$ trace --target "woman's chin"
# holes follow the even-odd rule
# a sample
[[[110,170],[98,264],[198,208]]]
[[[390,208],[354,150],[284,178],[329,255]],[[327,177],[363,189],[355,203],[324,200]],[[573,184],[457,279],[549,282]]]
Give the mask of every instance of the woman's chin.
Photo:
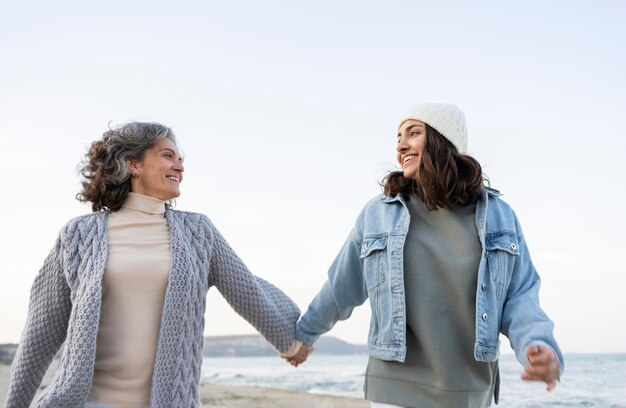
[[[167,201],[172,200],[179,197],[180,195],[180,191],[169,191],[165,194],[162,194],[154,198],[157,198],[163,201]]]

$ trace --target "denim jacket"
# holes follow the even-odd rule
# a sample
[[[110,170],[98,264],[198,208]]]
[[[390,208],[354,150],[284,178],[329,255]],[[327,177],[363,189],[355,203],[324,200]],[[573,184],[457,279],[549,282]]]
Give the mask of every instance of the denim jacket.
[[[409,211],[402,196],[390,197],[381,194],[368,202],[358,217],[356,224],[328,272],[328,278],[297,325],[296,338],[306,344],[313,344],[320,335],[330,330],[338,320],[347,319],[355,306],[361,305],[369,297],[371,309],[371,319],[368,340],[369,354],[375,358],[404,362],[406,355],[406,317],[403,260],[403,249],[410,222]],[[476,292],[474,357],[477,361],[492,362],[499,358],[499,332],[507,336],[521,364],[528,365],[527,350],[530,345],[542,345],[552,348],[557,354],[563,371],[563,356],[553,336],[553,323],[539,305],[540,278],[532,263],[516,214],[500,197],[496,190],[484,188],[476,205],[475,219],[482,250],[479,266]]]

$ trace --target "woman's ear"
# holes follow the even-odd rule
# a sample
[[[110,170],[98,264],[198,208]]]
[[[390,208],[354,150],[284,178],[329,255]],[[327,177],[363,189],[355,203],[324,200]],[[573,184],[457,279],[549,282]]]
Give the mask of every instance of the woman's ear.
[[[132,159],[128,159],[127,161],[129,168],[131,172],[135,172],[139,170],[140,166],[140,162],[137,161]]]
[[[127,161],[131,175],[135,177],[138,177],[140,173],[139,171],[142,166],[142,162],[131,159],[128,159]]]

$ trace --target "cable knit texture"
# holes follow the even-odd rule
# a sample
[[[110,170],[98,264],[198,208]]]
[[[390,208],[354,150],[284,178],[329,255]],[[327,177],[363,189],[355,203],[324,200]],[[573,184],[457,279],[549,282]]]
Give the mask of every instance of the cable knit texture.
[[[294,332],[300,310],[281,290],[250,272],[206,216],[194,213],[168,210],[165,215],[169,223],[172,265],[165,297],[151,389],[151,407],[200,407],[199,388],[201,370],[206,292],[214,285],[234,309],[249,322],[280,352],[288,351],[295,339]],[[33,284],[26,324],[11,370],[11,378],[5,406],[9,408],[28,408],[47,369],[58,350],[64,344],[58,369],[52,383],[37,400],[36,407],[56,407],[79,408],[84,406],[92,382],[102,293],[102,280],[107,258],[107,213],[101,212],[75,218],[64,227]]]

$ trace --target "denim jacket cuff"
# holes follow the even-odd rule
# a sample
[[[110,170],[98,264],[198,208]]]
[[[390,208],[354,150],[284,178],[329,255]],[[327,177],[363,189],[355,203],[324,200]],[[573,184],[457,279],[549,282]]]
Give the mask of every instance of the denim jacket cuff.
[[[301,328],[299,323],[296,327],[296,335],[295,333],[296,340],[306,345],[312,345],[317,341],[320,336],[318,335],[312,335],[306,334]]]

